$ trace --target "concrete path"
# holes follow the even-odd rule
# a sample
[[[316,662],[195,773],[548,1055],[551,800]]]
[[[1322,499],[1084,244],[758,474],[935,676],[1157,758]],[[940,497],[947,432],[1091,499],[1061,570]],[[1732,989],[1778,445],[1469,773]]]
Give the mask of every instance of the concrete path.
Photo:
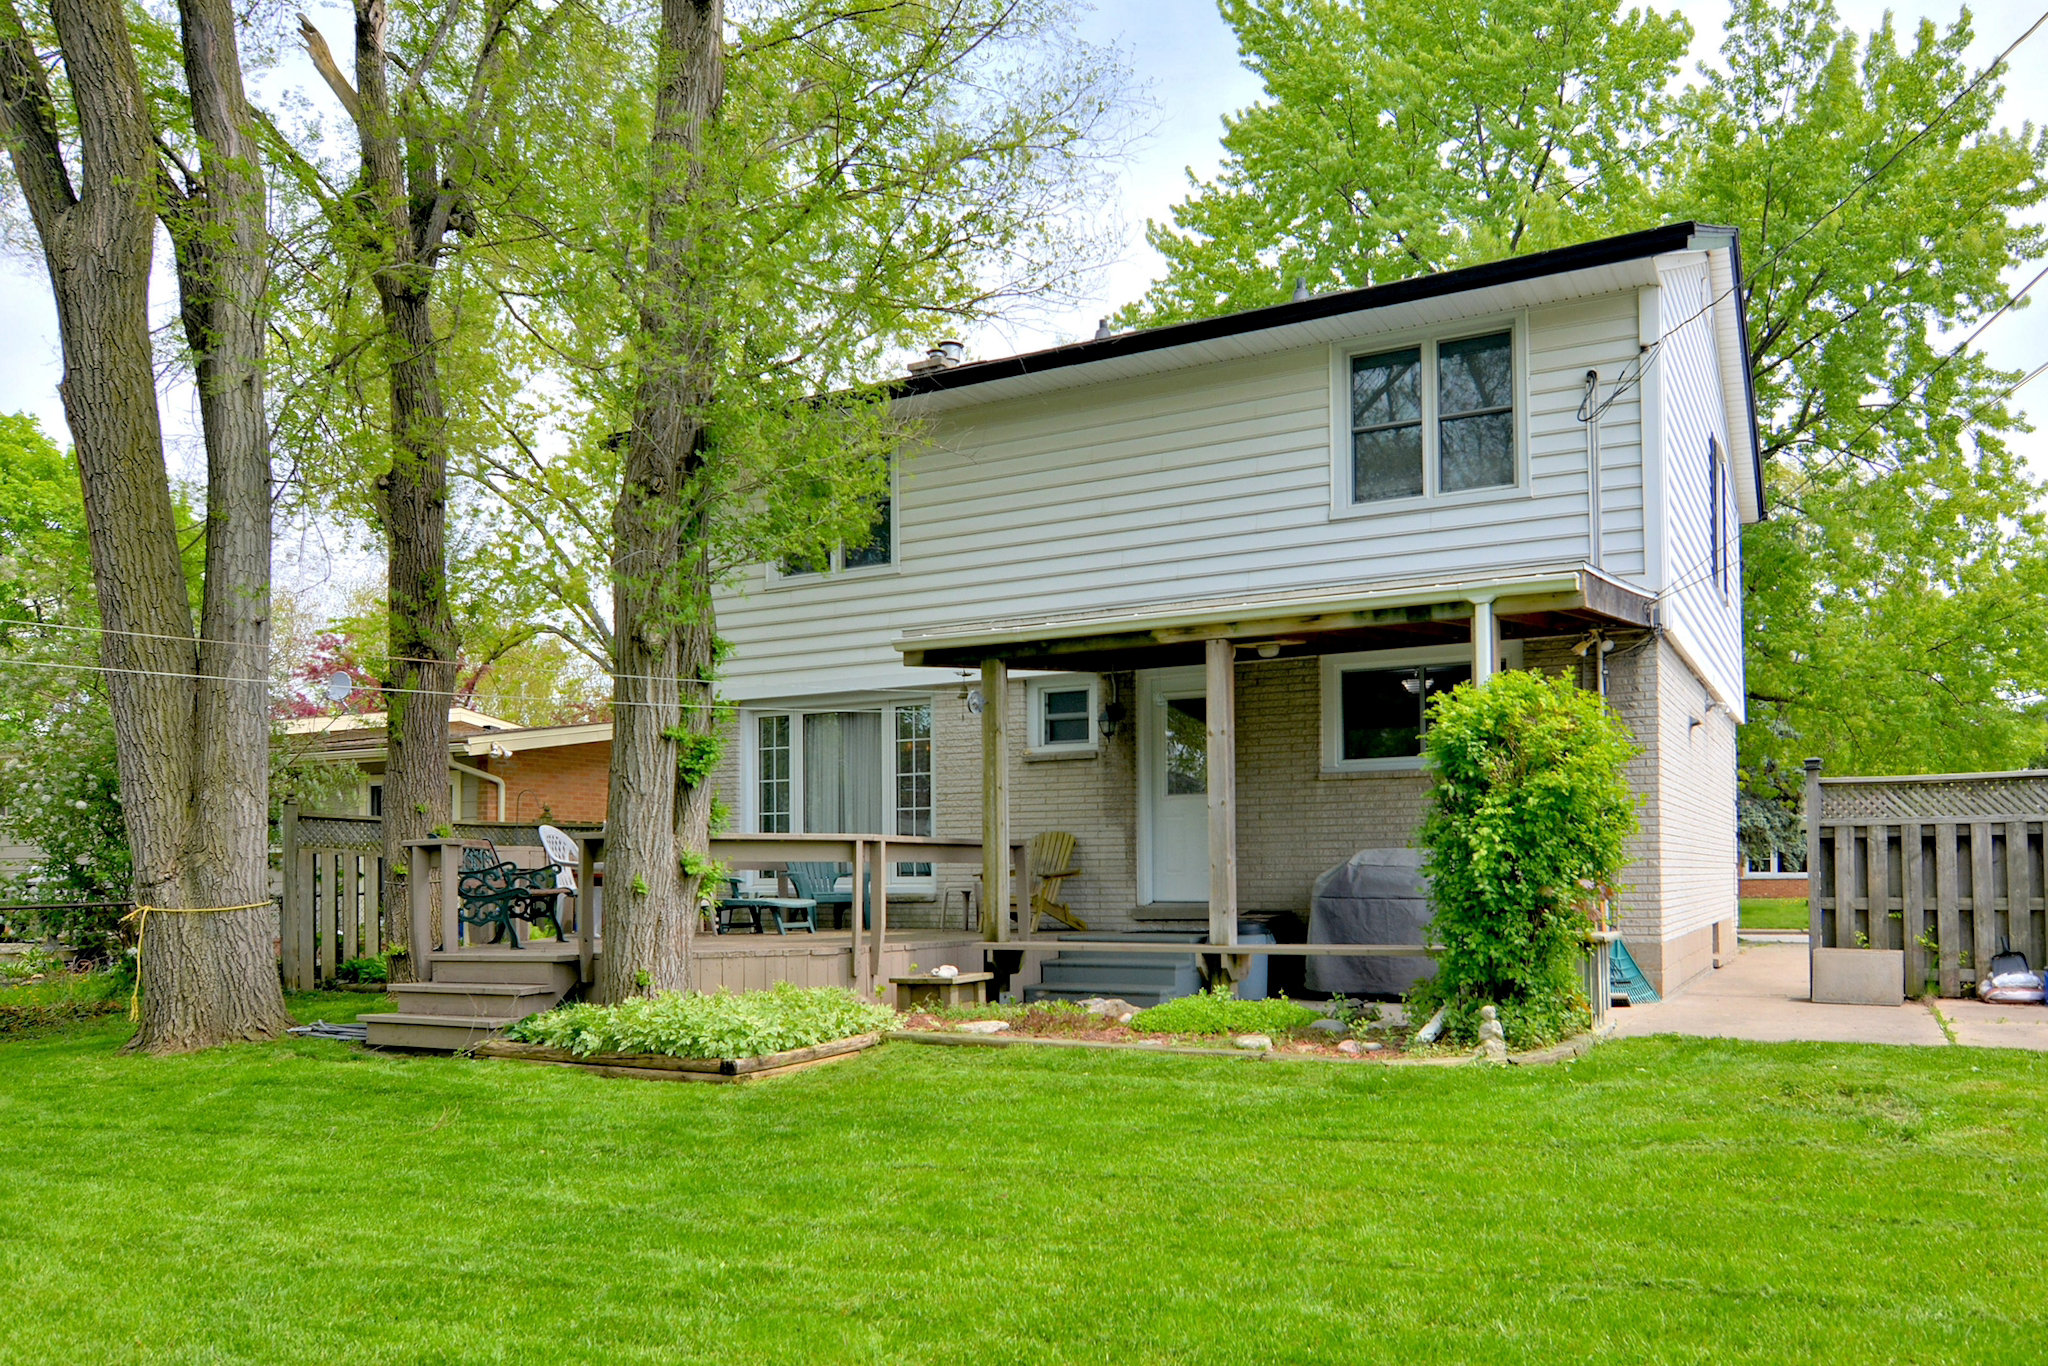
[[[1668,1033],[1774,1042],[1805,1041],[1945,1046],[1949,1041],[1930,1006],[1911,1000],[1899,1008],[1816,1004],[1809,999],[1808,955],[1804,944],[1742,944],[1737,961],[1708,975],[1677,995],[1653,1005],[1619,1008],[1613,1012],[1616,1038]],[[1958,1044],[2048,1050],[2048,1009],[2040,1006],[1998,1006],[1975,1001],[1943,1000],[1934,1007],[1951,1024]]]

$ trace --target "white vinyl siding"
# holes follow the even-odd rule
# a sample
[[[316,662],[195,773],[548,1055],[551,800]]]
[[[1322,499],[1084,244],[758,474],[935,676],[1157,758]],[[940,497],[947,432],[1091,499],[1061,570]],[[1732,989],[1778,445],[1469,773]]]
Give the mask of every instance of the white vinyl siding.
[[[718,601],[720,629],[737,647],[726,676],[735,698],[798,697],[852,689],[957,684],[957,674],[906,669],[889,642],[908,627],[1251,592],[1492,573],[1580,562],[1588,556],[1586,429],[1575,417],[1587,368],[1614,375],[1637,354],[1637,292],[1633,289],[1521,313],[1527,346],[1522,488],[1332,515],[1332,346],[1325,344],[1027,398],[967,405],[929,418],[923,448],[901,460],[895,505],[896,573],[782,582],[770,593],[761,567]],[[1625,578],[1644,574],[1639,395],[1629,392],[1602,416],[1606,569]],[[1431,323],[1431,334],[1451,338],[1498,325],[1499,311]],[[1361,331],[1344,346],[1369,351],[1372,336]]]
[[[1711,294],[1704,257],[1692,257],[1664,268],[1658,298],[1662,332],[1656,363],[1659,370],[1660,454],[1664,510],[1663,616],[1675,642],[1719,698],[1741,717],[1743,692],[1740,531],[1733,498],[1728,436],[1713,336]],[[1722,566],[1716,577],[1715,524],[1721,530]],[[1709,443],[1722,454],[1718,479],[1713,472]]]

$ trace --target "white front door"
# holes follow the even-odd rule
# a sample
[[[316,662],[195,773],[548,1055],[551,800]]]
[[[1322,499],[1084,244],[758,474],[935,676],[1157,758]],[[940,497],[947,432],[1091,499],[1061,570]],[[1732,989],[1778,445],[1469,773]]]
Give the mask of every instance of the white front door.
[[[1207,903],[1208,894],[1207,767],[1206,701],[1203,670],[1160,670],[1141,676],[1140,796],[1147,878],[1143,893],[1147,902]]]

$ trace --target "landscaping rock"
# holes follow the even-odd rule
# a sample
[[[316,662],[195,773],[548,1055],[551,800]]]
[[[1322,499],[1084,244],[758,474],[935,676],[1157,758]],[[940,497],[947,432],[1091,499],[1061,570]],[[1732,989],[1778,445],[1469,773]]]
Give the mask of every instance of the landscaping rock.
[[[1105,1016],[1114,1016],[1125,1020],[1138,1009],[1133,1004],[1120,998],[1089,997],[1076,1002],[1079,1006],[1092,1015]]]
[[[1311,1031],[1341,1035],[1349,1035],[1350,1027],[1343,1022],[1333,1018],[1315,1020],[1308,1027]]]
[[[1273,1049],[1273,1041],[1269,1036],[1262,1034],[1248,1034],[1234,1037],[1233,1042],[1236,1047],[1248,1051],[1264,1051]]]
[[[979,1020],[962,1023],[957,1028],[959,1032],[982,1035],[992,1035],[1009,1031],[1010,1025],[1007,1021],[997,1020]]]
[[[1349,1056],[1362,1056],[1366,1050],[1365,1046],[1354,1040],[1346,1039],[1337,1045],[1338,1051]]]
[[[1375,1053],[1384,1050],[1385,1044],[1375,1041],[1370,1041],[1363,1044],[1363,1048],[1366,1053]]]
[[[1129,1024],[1134,1018],[1136,1011],[1126,1011],[1117,1017],[1118,1023],[1123,1024]]]

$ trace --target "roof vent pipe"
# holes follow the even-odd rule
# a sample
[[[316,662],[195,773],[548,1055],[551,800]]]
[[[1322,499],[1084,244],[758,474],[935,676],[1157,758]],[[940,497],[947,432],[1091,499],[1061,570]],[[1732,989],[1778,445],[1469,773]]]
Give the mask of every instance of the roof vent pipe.
[[[1305,277],[1297,277],[1293,298],[1293,302],[1298,303],[1309,300],[1310,294]]]
[[[1107,317],[1099,319],[1097,330],[1094,335],[1094,340],[1099,341],[1109,339],[1113,334]]]
[[[941,361],[946,367],[961,365],[964,355],[964,342],[958,339],[946,338],[939,341],[936,347],[930,354]]]

